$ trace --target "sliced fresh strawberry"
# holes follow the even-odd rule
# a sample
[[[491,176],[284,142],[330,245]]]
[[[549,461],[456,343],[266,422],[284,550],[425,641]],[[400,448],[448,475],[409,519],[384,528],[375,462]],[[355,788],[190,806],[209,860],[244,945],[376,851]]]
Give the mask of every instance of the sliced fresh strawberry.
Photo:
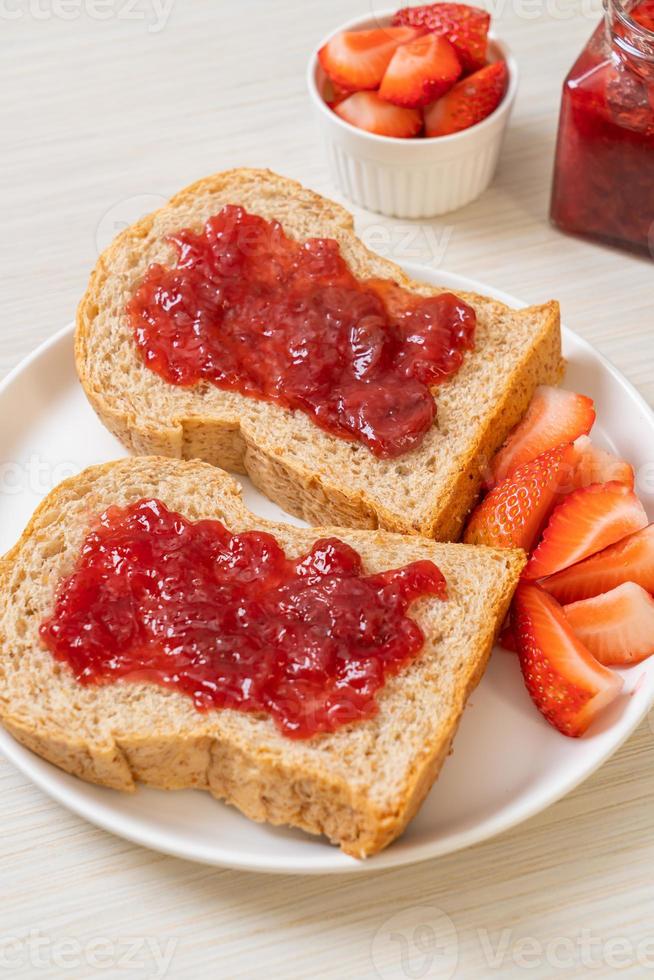
[[[419,35],[420,31],[407,27],[400,26],[380,29],[342,32],[334,36],[318,53],[319,62],[325,72],[334,83],[350,90],[370,90],[378,88],[395,51],[399,45],[411,40]]]
[[[490,14],[476,7],[457,3],[436,3],[427,5],[401,9],[393,16],[392,25],[404,25],[419,28],[426,28],[435,33],[446,37],[454,46],[466,72],[474,72],[486,63],[487,39],[490,22]]]
[[[400,138],[409,138],[417,135],[423,125],[420,110],[399,107],[382,100],[376,92],[357,92],[338,104],[334,110],[342,119],[359,128],[379,135]]]
[[[517,589],[512,608],[512,616],[522,671],[528,691],[536,706],[550,724],[567,736],[578,737],[584,733],[600,711],[616,698],[622,687],[622,679],[611,670],[597,662],[573,632],[560,605],[547,593],[535,585],[523,583]]]
[[[626,582],[632,581],[654,594],[654,523],[643,529],[581,562],[554,575],[543,582],[542,586],[562,603],[570,603],[605,593]]]
[[[509,618],[506,622],[500,633],[497,643],[504,649],[510,652],[517,652],[518,648],[515,634],[512,623]]]
[[[454,48],[446,38],[429,33],[397,48],[384,75],[379,91],[380,97],[394,104],[414,108],[423,106],[438,98],[451,88],[461,74],[461,64]]]
[[[333,109],[337,105],[352,94],[350,90],[344,88],[334,83],[331,79],[327,78],[323,88],[323,97],[328,106]]]
[[[535,391],[524,418],[512,432],[491,463],[491,485],[505,478],[513,469],[562,444],[570,442],[589,432],[595,420],[595,413],[592,400],[585,396],[550,386],[538,386]]]
[[[609,666],[627,666],[637,663],[654,654],[654,600],[648,592],[634,582],[627,582],[604,594],[564,606],[563,610],[574,632],[600,663]]]
[[[480,122],[493,112],[500,103],[504,95],[508,79],[508,71],[504,61],[498,61],[479,70],[458,82],[443,96],[425,109],[425,136],[430,137],[445,136],[464,130]]]
[[[613,481],[621,482],[633,490],[635,480],[634,471],[629,463],[607,451],[601,449],[594,445],[589,437],[585,435],[579,437],[574,444],[577,455],[572,481],[575,488],[585,487],[595,483],[603,483]]]
[[[500,548],[520,548],[530,551],[556,502],[561,480],[567,478],[575,456],[572,445],[567,445],[547,452],[514,471],[512,475],[492,489],[473,512],[465,530],[464,541],[473,544],[483,544]]]
[[[523,573],[524,579],[533,580],[543,578],[579,562],[627,536],[647,526],[647,516],[642,504],[634,493],[622,483],[610,482],[605,484],[596,484],[571,492],[554,510],[539,544],[533,553]]]

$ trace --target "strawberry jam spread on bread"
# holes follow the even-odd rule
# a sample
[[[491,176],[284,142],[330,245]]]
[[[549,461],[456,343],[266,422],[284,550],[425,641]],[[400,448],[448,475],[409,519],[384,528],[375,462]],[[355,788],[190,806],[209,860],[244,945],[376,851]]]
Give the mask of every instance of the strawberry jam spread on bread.
[[[68,664],[81,684],[103,684],[118,680],[149,681],[175,689],[191,697],[197,709],[226,708],[269,714],[283,735],[304,739],[373,716],[377,710],[376,695],[390,676],[416,657],[425,642],[420,627],[406,615],[410,603],[423,595],[446,599],[446,581],[434,562],[422,559],[397,569],[365,576],[358,552],[337,538],[319,539],[305,555],[288,559],[274,536],[262,531],[231,532],[217,520],[190,521],[155,499],[142,499],[126,507],[111,507],[102,514],[86,537],[73,572],[59,584],[53,613],[40,627],[41,638],[56,659]]]
[[[143,363],[173,385],[191,386],[203,381],[308,414],[314,423],[334,435],[366,444],[376,457],[394,458],[417,447],[435,420],[436,408],[430,387],[454,375],[474,342],[476,319],[474,309],[450,292],[428,297],[416,296],[389,280],[356,278],[347,266],[335,239],[315,239],[299,242],[288,238],[279,222],[269,222],[238,207],[228,206],[207,221],[201,233],[183,229],[169,237],[178,254],[176,267],[152,265],[127,306],[128,315]]]

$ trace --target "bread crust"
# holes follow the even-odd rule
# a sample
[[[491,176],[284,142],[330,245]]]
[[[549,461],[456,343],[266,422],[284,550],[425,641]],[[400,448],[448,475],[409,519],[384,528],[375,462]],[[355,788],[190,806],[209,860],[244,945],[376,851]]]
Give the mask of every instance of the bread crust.
[[[332,523],[348,527],[379,528],[456,541],[481,485],[485,465],[525,412],[537,384],[558,383],[563,373],[558,303],[552,302],[517,312],[477,294],[460,293],[495,334],[507,332],[506,350],[496,343],[489,357],[501,359],[505,382],[488,407],[483,392],[470,385],[483,414],[456,448],[437,464],[437,472],[429,473],[431,450],[426,446],[400,459],[409,471],[422,473],[424,485],[418,494],[408,486],[405,495],[386,500],[377,478],[384,467],[364,446],[351,447],[355,464],[351,468],[342,441],[310,424],[310,439],[319,440],[321,449],[311,459],[291,451],[297,434],[306,441],[306,416],[232,394],[207,410],[200,388],[191,403],[177,391],[178,412],[165,417],[126,396],[121,373],[98,374],[100,333],[109,328],[118,336],[121,313],[112,314],[114,323],[100,326],[100,315],[116,289],[129,294],[140,277],[131,273],[137,255],[153,248],[160,228],[178,212],[186,224],[203,225],[199,215],[214,213],[228,201],[242,204],[265,217],[277,216],[288,234],[299,239],[310,237],[305,230],[336,238],[354,274],[391,278],[407,289],[426,295],[445,291],[410,280],[400,267],[368,250],[355,235],[353,218],[344,208],[271,171],[238,169],[204,178],[180,192],[164,207],[124,230],[99,258],[77,312],[75,354],[78,375],[89,400],[100,419],[131,452],[189,459],[197,458],[232,471],[248,474],[256,486],[283,509],[312,523]],[[438,406],[445,396],[452,402],[452,417],[470,411],[470,396],[462,373],[434,390]],[[165,383],[149,370],[137,383],[153,391]],[[248,411],[270,416],[274,423],[267,429],[249,417]],[[466,356],[473,369],[485,355],[484,345]],[[339,464],[331,470],[327,462],[338,454]],[[513,331],[520,351],[512,356]]]
[[[48,761],[88,782],[132,792],[137,782],[164,789],[195,788],[206,790],[258,821],[295,826],[314,834],[324,834],[347,854],[360,858],[376,853],[398,836],[419,808],[447,756],[466,701],[481,677],[525,561],[524,553],[445,544],[376,531],[292,528],[253,517],[243,505],[239,487],[226,473],[202,463],[143,457],[93,467],[59,485],[39,506],[15,547],[0,562],[0,721],[15,738]],[[192,516],[215,516],[236,530],[257,526],[276,534],[296,554],[318,537],[336,533],[360,551],[370,572],[418,557],[435,559],[445,570],[453,609],[432,614],[434,599],[412,611],[428,639],[414,667],[387,682],[380,696],[380,711],[377,717],[298,744],[279,734],[270,720],[228,710],[199,714],[182,694],[145,684],[115,684],[93,689],[76,684],[66,665],[57,664],[38,642],[38,625],[50,611],[59,579],[71,569],[90,520],[112,502],[124,503],[145,494],[157,496],[174,508],[186,500]],[[368,759],[392,724],[402,735],[407,711],[420,692],[432,698],[432,706],[441,705],[440,712],[414,712],[421,735],[408,749],[388,791],[380,792],[378,768],[388,761],[380,757],[363,770],[354,760]],[[446,669],[456,669],[445,696],[439,689],[439,678]],[[458,640],[433,635],[442,619],[442,629],[460,629]],[[129,697],[124,721],[106,719]],[[460,625],[476,616],[475,625]]]

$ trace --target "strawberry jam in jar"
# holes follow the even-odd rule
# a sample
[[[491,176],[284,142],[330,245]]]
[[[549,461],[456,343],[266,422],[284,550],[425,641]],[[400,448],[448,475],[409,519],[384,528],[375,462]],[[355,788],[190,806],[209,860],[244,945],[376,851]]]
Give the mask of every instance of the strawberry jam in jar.
[[[605,20],[598,27],[566,78],[563,89],[551,209],[551,219],[562,230],[654,256],[654,0],[637,0],[623,5],[617,0],[605,0]]]

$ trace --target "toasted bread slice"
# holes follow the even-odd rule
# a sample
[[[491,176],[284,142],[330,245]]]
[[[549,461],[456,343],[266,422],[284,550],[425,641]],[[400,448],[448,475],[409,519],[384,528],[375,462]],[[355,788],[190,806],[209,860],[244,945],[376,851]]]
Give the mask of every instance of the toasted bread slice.
[[[380,531],[300,529],[259,519],[245,509],[238,486],[227,473],[203,463],[148,457],[93,467],[60,485],[40,505],[18,544],[0,562],[0,720],[18,740],[57,766],[88,781],[123,790],[133,790],[136,781],[167,789],[192,787],[207,790],[255,820],[290,825],[327,837],[358,858],[376,853],[397,837],[417,810],[445,760],[469,693],[479,681],[525,560],[523,552],[442,543]],[[408,609],[427,638],[418,657],[384,685],[378,697],[379,711],[374,717],[307,740],[292,740],[281,734],[269,717],[225,709],[199,713],[187,696],[151,683],[118,682],[104,686],[84,686],[39,643],[39,626],[52,610],[57,583],[72,570],[91,521],[111,504],[125,505],[145,497],[155,497],[190,519],[217,518],[235,532],[260,527],[275,534],[289,556],[304,553],[318,537],[335,534],[360,551],[366,572],[382,571],[422,558],[435,561],[447,579],[449,599],[421,598]]]
[[[289,180],[266,171],[241,169],[205,178],[175,196],[165,207],[123,231],[99,259],[77,313],[76,360],[80,380],[95,411],[111,431],[134,453],[201,459],[229,470],[247,473],[260,490],[286,510],[310,522],[417,533],[442,540],[456,540],[479,489],[482,473],[499,445],[524,414],[536,385],[558,383],[562,373],[559,312],[556,302],[517,311],[480,295],[460,294],[477,312],[476,350],[466,354],[464,365],[453,378],[434,389],[438,418],[418,448],[397,459],[377,459],[366,446],[331,435],[316,426],[306,414],[219,388],[208,382],[189,388],[173,386],[145,366],[137,351],[124,309],[151,262],[175,265],[175,252],[165,237],[187,226],[197,231],[227,204],[236,204],[269,220],[279,220],[290,238],[330,237],[338,240],[344,258],[356,276],[388,278],[423,296],[445,291],[410,280],[398,266],[367,250],[353,232],[353,219],[346,210]]]

